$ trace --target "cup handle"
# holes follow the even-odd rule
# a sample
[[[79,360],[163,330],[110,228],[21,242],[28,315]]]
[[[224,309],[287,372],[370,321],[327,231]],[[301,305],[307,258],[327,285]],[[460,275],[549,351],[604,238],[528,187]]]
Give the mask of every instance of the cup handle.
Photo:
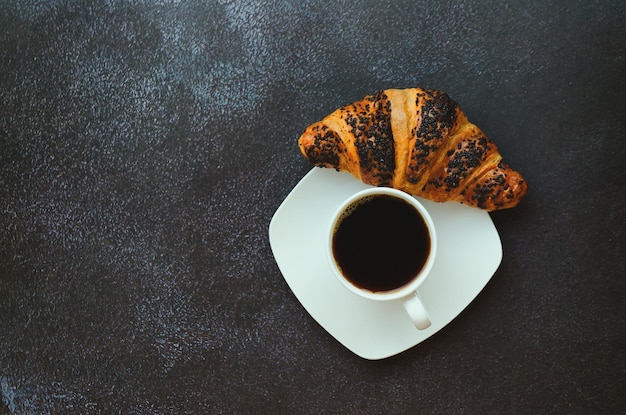
[[[409,315],[414,324],[417,329],[422,330],[427,328],[431,325],[431,321],[427,311],[417,291],[412,295],[403,299],[403,304],[405,309]]]

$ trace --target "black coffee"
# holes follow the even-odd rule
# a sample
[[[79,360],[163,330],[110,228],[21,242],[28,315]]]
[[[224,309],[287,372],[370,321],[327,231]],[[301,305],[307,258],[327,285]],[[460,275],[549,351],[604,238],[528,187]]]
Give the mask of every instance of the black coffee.
[[[430,252],[430,235],[426,224],[417,210],[411,205],[399,198],[387,195],[372,195],[359,200],[352,204],[338,221],[333,238],[332,247],[334,257],[344,276],[356,286],[375,292],[395,290],[410,282],[422,269]]]

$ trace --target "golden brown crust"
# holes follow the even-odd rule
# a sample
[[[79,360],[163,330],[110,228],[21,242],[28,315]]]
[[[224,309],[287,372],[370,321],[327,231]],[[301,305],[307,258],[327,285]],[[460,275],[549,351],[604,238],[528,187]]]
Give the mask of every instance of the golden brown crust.
[[[320,121],[308,127],[298,141],[301,153],[315,165],[349,172],[365,184],[394,187],[436,202],[455,201],[491,211],[515,206],[527,190],[527,184],[519,173],[514,171],[504,163],[496,146],[478,127],[469,122],[459,106],[444,92],[414,88],[385,90],[338,109]]]

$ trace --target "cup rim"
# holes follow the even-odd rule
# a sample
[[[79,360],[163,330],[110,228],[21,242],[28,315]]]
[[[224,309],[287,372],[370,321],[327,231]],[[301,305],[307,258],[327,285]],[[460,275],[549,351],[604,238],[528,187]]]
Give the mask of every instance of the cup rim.
[[[355,193],[344,200],[335,211],[331,219],[329,228],[327,234],[327,246],[326,248],[328,260],[335,276],[348,290],[362,297],[373,300],[382,301],[400,299],[414,294],[422,283],[425,281],[433,267],[437,251],[437,238],[435,226],[430,215],[425,207],[413,196],[401,190],[387,187],[372,187]],[[355,286],[342,274],[335,260],[332,247],[335,228],[342,213],[350,204],[368,195],[388,195],[400,198],[412,205],[422,217],[427,226],[430,236],[431,246],[430,253],[426,262],[418,274],[408,283],[398,288],[387,291],[380,291],[376,292]]]

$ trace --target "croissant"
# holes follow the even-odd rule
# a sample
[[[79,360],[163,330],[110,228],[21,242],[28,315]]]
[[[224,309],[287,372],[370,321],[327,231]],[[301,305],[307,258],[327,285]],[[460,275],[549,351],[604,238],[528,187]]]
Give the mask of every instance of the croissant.
[[[391,187],[437,202],[455,201],[489,211],[514,207],[527,191],[527,184],[521,175],[506,164],[494,143],[476,126],[469,121],[458,105],[445,92],[418,88],[383,90],[351,104],[339,108],[320,121],[309,126],[298,140],[299,150],[314,165],[348,172],[366,184]]]

